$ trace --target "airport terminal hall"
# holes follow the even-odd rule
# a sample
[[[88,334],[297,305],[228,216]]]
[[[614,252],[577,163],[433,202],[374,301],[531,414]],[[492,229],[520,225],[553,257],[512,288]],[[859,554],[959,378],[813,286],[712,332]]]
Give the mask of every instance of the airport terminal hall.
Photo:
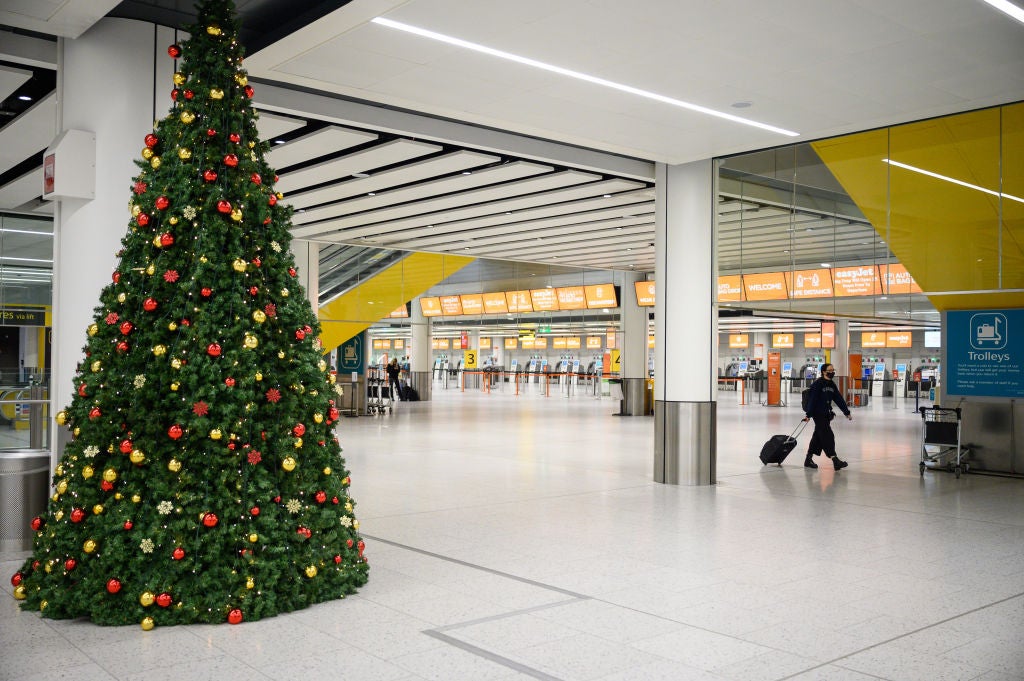
[[[1024,0],[546,0],[0,0],[0,681],[1024,681]]]

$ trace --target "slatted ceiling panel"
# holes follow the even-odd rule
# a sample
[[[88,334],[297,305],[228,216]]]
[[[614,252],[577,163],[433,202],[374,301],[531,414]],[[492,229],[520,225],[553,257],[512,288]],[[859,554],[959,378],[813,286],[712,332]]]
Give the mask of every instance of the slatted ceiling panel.
[[[279,136],[292,132],[306,126],[307,122],[305,120],[274,114],[269,112],[261,111],[256,123],[258,132],[261,140],[268,142]]]
[[[399,167],[376,173],[366,178],[359,178],[322,188],[296,194],[286,199],[295,209],[337,201],[357,195],[397,186],[405,185],[500,162],[500,157],[466,150],[461,150],[448,154],[403,165]],[[298,224],[294,218],[292,224]]]
[[[290,172],[282,174],[276,186],[278,190],[287,194],[305,187],[314,186],[330,181],[348,178],[356,173],[362,173],[441,151],[443,146],[414,140],[396,139],[342,157]],[[319,200],[305,201],[302,206],[296,205],[290,196],[287,202],[299,208],[335,200],[360,192],[354,189],[352,194],[342,193],[336,196],[327,196]],[[314,195],[316,190],[303,195]],[[372,191],[375,189],[366,189],[362,191]]]
[[[635,250],[617,255],[611,255],[583,253],[571,258],[560,258],[555,261],[559,264],[581,267],[611,269],[635,269],[639,271],[645,271],[654,267],[655,255],[652,248],[648,253]]]
[[[330,126],[297,138],[281,145],[274,145],[266,156],[269,165],[276,169],[282,169],[306,161],[334,153],[378,139],[378,134],[334,126]]]
[[[417,216],[375,224],[365,227],[356,227],[346,223],[358,224],[357,220],[347,219],[322,223],[320,227],[331,233],[326,240],[342,241],[375,237],[375,241],[387,241],[390,247],[401,248],[401,238],[394,238],[398,231],[428,226],[440,218],[453,221],[486,215],[499,215],[529,208],[561,203],[637,189],[644,185],[635,181],[616,178],[558,190],[491,202],[487,204],[449,210],[440,215]],[[451,224],[433,224],[439,232],[447,231]],[[344,229],[338,229],[339,222]]]
[[[0,174],[47,148],[54,136],[56,116],[56,93],[52,92],[38,102],[0,130]]]
[[[519,161],[486,168],[467,174],[454,175],[349,200],[306,211],[292,220],[296,224],[305,224],[313,221],[352,215],[353,224],[388,221],[426,212],[438,211],[491,200],[497,197],[544,190],[556,186],[581,182],[598,177],[590,174],[573,171],[545,176],[537,180],[524,180],[520,179],[551,172],[551,166]],[[536,188],[522,189],[527,186]]]
[[[32,201],[41,197],[43,177],[41,164],[39,167],[0,187],[0,210],[14,210]]]
[[[613,229],[606,232],[546,237],[540,240],[534,239],[517,244],[502,244],[498,246],[478,246],[475,241],[464,242],[469,248],[467,254],[479,257],[500,257],[523,258],[536,254],[542,250],[561,247],[577,249],[583,246],[588,253],[593,249],[611,246],[631,247],[636,243],[638,235],[646,235],[651,239],[655,238],[653,224],[628,230],[617,231]]]
[[[517,247],[536,243],[537,239],[552,240],[572,240],[585,242],[607,236],[649,234],[653,241],[654,227],[653,220],[636,218],[629,222],[625,219],[578,224],[555,229],[533,230],[512,230],[503,235],[486,238],[472,236],[471,244],[474,249],[512,249]],[[436,242],[426,247],[437,246],[440,242]]]
[[[20,87],[32,77],[32,72],[16,68],[0,65],[0,101],[6,100],[10,96]]]

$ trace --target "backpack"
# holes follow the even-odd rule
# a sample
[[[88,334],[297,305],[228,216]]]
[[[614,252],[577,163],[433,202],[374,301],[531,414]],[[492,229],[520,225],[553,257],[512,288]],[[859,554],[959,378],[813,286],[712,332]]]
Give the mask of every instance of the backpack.
[[[808,413],[811,389],[806,387],[801,394],[801,407],[804,413]]]

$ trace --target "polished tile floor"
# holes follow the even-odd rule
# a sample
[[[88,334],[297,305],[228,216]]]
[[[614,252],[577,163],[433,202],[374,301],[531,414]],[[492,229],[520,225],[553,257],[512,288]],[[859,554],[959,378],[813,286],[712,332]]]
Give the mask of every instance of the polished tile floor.
[[[720,394],[718,484],[710,487],[663,486],[652,482],[653,419],[612,416],[618,404],[606,399],[435,390],[432,402],[400,403],[391,415],[342,419],[340,429],[371,564],[370,582],[358,595],[288,615],[240,625],[169,627],[143,633],[138,627],[102,628],[85,621],[55,622],[16,609],[7,578],[18,561],[0,562],[0,680],[183,680],[469,680],[867,680],[1024,679],[1024,480],[918,472],[920,425],[909,404],[875,403],[836,423],[839,451],[851,464],[843,472],[804,470],[801,453],[809,434],[784,467],[762,467],[756,455],[769,435],[789,431],[799,418],[797,407],[738,406],[733,393]]]

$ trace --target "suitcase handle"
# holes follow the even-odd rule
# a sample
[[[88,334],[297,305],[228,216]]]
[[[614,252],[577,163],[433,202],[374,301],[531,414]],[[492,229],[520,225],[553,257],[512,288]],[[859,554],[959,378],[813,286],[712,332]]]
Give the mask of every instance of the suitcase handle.
[[[806,421],[802,419],[794,430],[790,437],[796,439],[802,432],[807,425],[809,421]]]

